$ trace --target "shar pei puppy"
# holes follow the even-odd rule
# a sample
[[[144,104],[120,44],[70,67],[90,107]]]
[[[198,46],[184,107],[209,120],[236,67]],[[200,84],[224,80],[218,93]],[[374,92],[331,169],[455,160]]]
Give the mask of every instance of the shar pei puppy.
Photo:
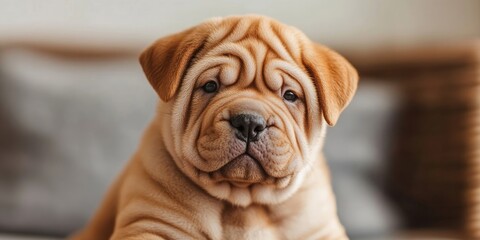
[[[338,218],[328,170],[321,152],[327,125],[333,126],[353,96],[357,86],[358,76],[351,64],[336,52],[311,41],[299,30],[266,17],[249,15],[212,19],[184,31],[159,39],[141,54],[140,62],[147,79],[160,98],[155,118],[146,130],[138,150],[107,194],[102,204],[88,225],[72,239],[86,240],[121,239],[348,239]]]

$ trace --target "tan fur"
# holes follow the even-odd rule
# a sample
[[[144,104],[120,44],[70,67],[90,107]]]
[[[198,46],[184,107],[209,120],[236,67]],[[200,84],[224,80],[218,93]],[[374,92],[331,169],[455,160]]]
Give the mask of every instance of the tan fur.
[[[111,189],[98,211],[86,228],[72,239],[96,239],[348,239],[338,219],[328,171],[321,152],[327,123],[333,125],[354,94],[358,78],[354,68],[338,54],[322,46],[312,43],[298,30],[262,16],[241,16],[213,19],[183,32],[160,39],[141,54],[140,61],[148,79],[161,99],[155,119],[147,129],[137,152]],[[232,115],[252,112],[266,119],[268,128],[258,141],[246,144],[235,137],[228,121]],[[217,93],[204,93],[201,86],[212,79],[221,85]],[[282,96],[286,90],[293,90],[300,99],[293,103],[285,101]]]

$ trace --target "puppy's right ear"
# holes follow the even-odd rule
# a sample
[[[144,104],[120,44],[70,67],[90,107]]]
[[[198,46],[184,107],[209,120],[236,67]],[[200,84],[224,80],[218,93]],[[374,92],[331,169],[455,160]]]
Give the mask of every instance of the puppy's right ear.
[[[165,37],[158,40],[145,50],[143,52],[140,56],[139,60],[145,74],[150,83],[162,100],[166,102],[173,98],[180,86],[181,81],[190,63],[194,56],[202,47],[203,43],[203,39],[198,32],[195,31],[195,27],[191,29]]]
[[[319,44],[311,43],[310,45],[306,45],[303,61],[316,86],[317,93],[319,97],[319,101],[325,121],[331,126],[335,125],[341,113],[350,102],[357,88],[359,78],[356,70],[347,60],[337,53]]]

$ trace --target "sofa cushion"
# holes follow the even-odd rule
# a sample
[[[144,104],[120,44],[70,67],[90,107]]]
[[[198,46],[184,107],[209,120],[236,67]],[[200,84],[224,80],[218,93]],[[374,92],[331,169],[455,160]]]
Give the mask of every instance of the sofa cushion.
[[[96,207],[109,184],[135,150],[142,132],[155,110],[156,95],[150,88],[135,58],[94,60],[66,59],[19,49],[4,50],[0,55],[0,123],[0,230],[23,232],[52,234],[62,236],[83,225]]]

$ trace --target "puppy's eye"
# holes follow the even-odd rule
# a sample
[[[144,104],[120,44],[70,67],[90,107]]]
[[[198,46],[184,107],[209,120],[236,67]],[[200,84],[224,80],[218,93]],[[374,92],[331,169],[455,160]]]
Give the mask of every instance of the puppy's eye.
[[[289,90],[288,90],[284,93],[283,98],[286,100],[291,102],[295,102],[298,98],[298,96],[293,92]]]
[[[205,92],[210,93],[216,92],[218,89],[218,84],[214,81],[211,81],[207,82],[205,85],[204,84],[202,88]]]

